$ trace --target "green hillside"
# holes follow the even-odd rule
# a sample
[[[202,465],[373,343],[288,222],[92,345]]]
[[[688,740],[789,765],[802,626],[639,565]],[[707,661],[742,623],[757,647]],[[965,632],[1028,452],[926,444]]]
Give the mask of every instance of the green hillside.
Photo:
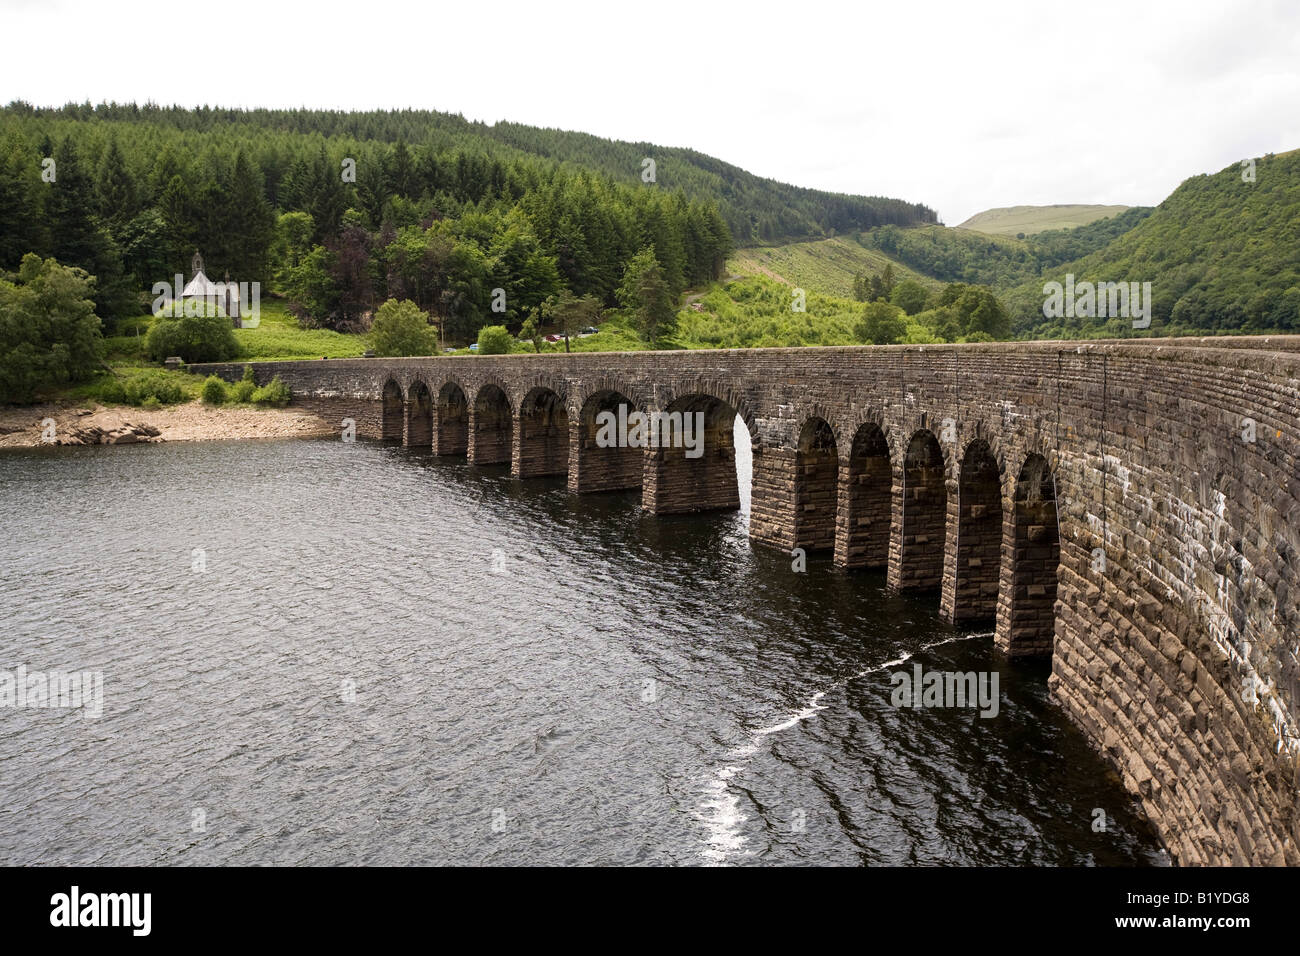
[[[1056,204],[1037,206],[1025,205],[990,209],[976,214],[955,228],[973,230],[989,234],[1018,237],[1030,236],[1044,231],[1076,228],[1100,219],[1116,216],[1132,207],[1121,205],[1087,205]]]
[[[1253,182],[1244,181],[1240,164],[1187,179],[1145,219],[1097,251],[1059,265],[1009,290],[1005,296],[1017,333],[1034,337],[1139,334],[1149,335],[1229,332],[1300,331],[1300,150],[1258,158]],[[1136,334],[1129,320],[1089,318],[1045,319],[1042,312],[1045,280],[1063,281],[1069,272],[1079,281],[1151,282],[1153,303],[1151,328]]]
[[[891,223],[903,226],[937,222],[936,213],[926,206],[883,197],[839,194],[790,185],[750,174],[739,167],[691,149],[615,141],[581,133],[499,122],[492,126],[469,124],[474,134],[516,148],[528,154],[598,169],[620,179],[641,182],[644,159],[655,159],[656,182],[663,188],[681,188],[688,196],[717,202],[737,245],[842,233]]]
[[[1077,228],[1044,231],[1023,240],[944,226],[926,226],[910,229],[887,226],[863,233],[863,243],[925,275],[942,282],[962,282],[1009,288],[1062,264],[1100,249],[1141,222],[1152,211],[1147,207],[1133,207],[1116,216],[1101,219]]]
[[[852,299],[854,276],[882,274],[887,266],[891,266],[896,280],[913,279],[930,289],[938,288],[941,283],[916,271],[876,250],[844,237],[766,247],[753,247],[737,250],[727,262],[726,270],[729,274],[743,276],[764,276],[828,296]]]

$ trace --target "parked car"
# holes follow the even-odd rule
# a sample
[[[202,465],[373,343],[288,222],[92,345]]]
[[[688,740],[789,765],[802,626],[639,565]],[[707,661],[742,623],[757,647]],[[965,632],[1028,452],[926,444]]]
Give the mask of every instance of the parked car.
[[[595,327],[587,327],[580,330],[580,335],[588,335],[597,334],[599,331],[599,329]]]
[[[479,347],[477,342],[472,344],[468,347],[470,351],[477,351]]]

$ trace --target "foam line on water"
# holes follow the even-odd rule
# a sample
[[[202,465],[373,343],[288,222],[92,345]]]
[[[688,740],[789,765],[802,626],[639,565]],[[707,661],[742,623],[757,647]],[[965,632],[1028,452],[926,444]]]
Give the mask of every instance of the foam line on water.
[[[828,694],[870,674],[901,665],[919,653],[953,642],[993,636],[993,631],[951,636],[925,645],[913,651],[904,652],[902,656],[865,669],[823,690],[814,693],[805,707],[783,720],[754,732],[749,742],[728,752],[728,762],[717,768],[705,785],[703,797],[697,808],[696,816],[704,824],[708,834],[702,854],[709,862],[723,863],[730,854],[743,850],[745,841],[739,827],[748,819],[742,810],[739,797],[731,791],[730,781],[744,770],[749,759],[758,751],[762,738],[792,728],[827,708],[821,702]]]

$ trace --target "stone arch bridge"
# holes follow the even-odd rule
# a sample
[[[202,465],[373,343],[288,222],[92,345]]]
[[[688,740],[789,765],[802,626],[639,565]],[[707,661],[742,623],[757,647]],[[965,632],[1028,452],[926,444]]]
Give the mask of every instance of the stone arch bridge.
[[[750,536],[757,544],[828,552],[842,569],[884,568],[892,588],[934,592],[942,615],[960,625],[993,624],[996,646],[1008,655],[1051,658],[1050,692],[1135,793],[1176,859],[1183,864],[1299,864],[1300,645],[1300,337],[916,346],[360,359],[254,364],[259,385],[277,374],[292,388],[293,403],[333,423],[354,419],[358,434],[509,467],[520,478],[567,474],[568,489],[579,494],[638,488],[646,511],[664,514],[739,507],[732,430],[737,414],[749,430],[754,451]],[[682,448],[601,447],[597,416],[621,405],[630,411],[702,414],[703,453],[693,458]],[[235,381],[242,364],[193,366]]]

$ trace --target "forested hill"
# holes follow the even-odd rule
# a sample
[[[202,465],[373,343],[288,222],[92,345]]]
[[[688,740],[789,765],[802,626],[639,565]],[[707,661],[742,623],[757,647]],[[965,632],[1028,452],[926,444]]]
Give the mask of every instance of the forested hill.
[[[935,211],[926,206],[883,197],[838,194],[789,185],[750,174],[739,167],[691,149],[658,147],[650,144],[614,141],[586,134],[503,123],[485,129],[490,137],[533,154],[581,165],[593,166],[616,176],[639,178],[644,158],[655,158],[659,183],[669,188],[681,187],[688,196],[716,199],[738,246],[862,230],[888,224],[907,226],[938,222]]]
[[[1006,296],[1016,332],[1036,337],[1132,334],[1131,323],[1123,319],[1080,318],[1044,319],[1042,283],[1074,274],[1076,281],[1151,282],[1153,323],[1143,335],[1300,330],[1300,149],[1256,159],[1251,170],[1236,163],[1214,174],[1203,174],[1186,180],[1146,218],[1096,251],[1055,267],[1009,291]]]
[[[341,111],[161,107],[153,104],[71,104],[58,108],[36,108],[24,103],[11,103],[0,114],[45,120],[57,137],[67,132],[66,122],[121,127],[121,136],[143,136],[158,142],[165,129],[206,137],[246,139],[252,136],[304,136],[341,147],[350,144],[403,144],[409,148],[431,147],[433,151],[455,150],[503,161],[527,156],[605,174],[620,182],[642,184],[645,159],[654,159],[655,184],[669,190],[679,189],[689,198],[715,203],[738,246],[823,236],[891,224],[905,226],[937,222],[936,212],[926,206],[890,198],[840,194],[794,186],[750,174],[739,167],[691,149],[610,140],[587,134],[501,122],[492,125],[467,120],[459,115],[426,110],[349,112]],[[256,157],[270,192],[274,195],[282,165],[263,151]]]

